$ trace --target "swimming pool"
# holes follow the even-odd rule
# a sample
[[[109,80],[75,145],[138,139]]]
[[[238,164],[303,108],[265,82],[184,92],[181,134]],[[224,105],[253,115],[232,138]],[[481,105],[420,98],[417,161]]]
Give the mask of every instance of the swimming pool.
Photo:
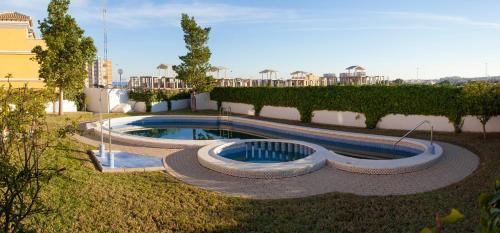
[[[280,139],[298,141],[318,145],[328,150],[330,154],[326,160],[336,168],[348,171],[375,174],[388,174],[414,171],[425,168],[433,164],[443,154],[440,145],[432,144],[427,141],[407,138],[403,140],[395,147],[394,143],[399,139],[397,137],[347,132],[299,126],[239,117],[223,118],[216,116],[168,115],[161,116],[143,116],[116,118],[111,119],[111,134],[115,140],[147,146],[166,148],[180,148],[193,146],[197,147],[246,139],[264,138],[268,140]],[[200,129],[205,133],[209,133],[210,138],[199,137],[206,140],[193,140],[193,134],[196,138],[196,129]],[[228,137],[212,130],[225,130],[233,133],[233,137]],[[158,129],[173,129],[188,133],[165,133]],[[94,123],[89,128],[98,133],[101,129],[99,124]],[[110,126],[105,122],[103,126],[103,130],[109,130]],[[184,135],[179,139],[172,135]],[[235,137],[236,131],[242,134]]]
[[[239,143],[226,148],[218,153],[219,156],[238,161],[256,163],[273,163],[288,162],[302,159],[314,153],[316,151],[309,147],[294,143],[288,143],[276,141],[246,141],[243,143]]]
[[[227,139],[255,139],[264,138],[255,135],[242,132],[238,131],[230,130],[219,128],[199,128],[188,126],[178,125],[174,127],[162,128],[147,128],[138,130],[126,131],[125,133],[132,135],[139,136],[157,138],[180,139],[204,140]]]
[[[204,147],[198,150],[197,158],[199,163],[205,167],[215,171],[233,176],[251,178],[270,179],[291,177],[302,175],[313,172],[323,167],[328,164],[327,158],[331,153],[321,146],[305,142],[300,141],[276,139],[248,139],[231,142],[218,142]]]
[[[125,125],[115,125],[114,128],[126,134],[147,137],[162,139],[203,140],[240,139],[283,139],[298,140],[318,144],[337,153],[350,157],[369,159],[394,159],[411,157],[423,152],[423,149],[403,146],[394,147],[392,146],[374,143],[361,143],[355,140],[349,140],[345,138],[335,138],[318,135],[308,134],[298,131],[292,131],[245,123],[232,121],[211,120],[201,119],[174,119],[167,121],[159,121],[148,119],[147,120],[135,121],[130,122]]]

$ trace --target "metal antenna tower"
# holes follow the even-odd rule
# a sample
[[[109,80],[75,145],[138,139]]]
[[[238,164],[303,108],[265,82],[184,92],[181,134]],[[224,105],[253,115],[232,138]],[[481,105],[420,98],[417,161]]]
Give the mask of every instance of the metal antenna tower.
[[[108,45],[107,36],[107,24],[106,20],[107,8],[107,1],[105,0],[103,0],[103,22],[104,38],[103,43],[104,41],[104,49],[103,47],[104,53],[104,61],[107,61],[108,59],[108,53],[107,49]]]

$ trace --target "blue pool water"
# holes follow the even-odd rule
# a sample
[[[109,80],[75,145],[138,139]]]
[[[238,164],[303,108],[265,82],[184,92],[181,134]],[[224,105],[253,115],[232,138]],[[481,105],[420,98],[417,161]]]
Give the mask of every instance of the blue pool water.
[[[141,130],[129,131],[125,133],[138,136],[158,138],[175,139],[198,140],[206,140],[229,139],[257,139],[264,138],[254,135],[230,130],[214,129],[200,128],[184,127],[186,128],[178,127],[170,127],[166,128],[153,128]]]
[[[218,155],[230,159],[238,161],[256,163],[268,163],[287,162],[297,160],[304,158],[313,153],[311,149],[307,150],[302,147],[297,146],[290,144],[291,146],[287,144],[271,142],[267,143],[250,143],[238,145],[235,147],[224,148]]]
[[[288,139],[308,142],[320,145],[337,153],[352,157],[371,159],[392,159],[410,157],[424,152],[421,150],[401,145],[395,148],[392,145],[373,142],[356,141],[342,138],[333,138],[329,137],[279,129],[265,126],[235,122],[221,121],[210,119],[162,119],[147,119],[131,122],[125,125],[121,124],[113,125],[114,128],[134,126],[140,126],[152,129],[125,132],[134,135],[159,138],[182,139],[193,139],[197,140],[210,139],[224,139],[229,138],[252,139],[268,138],[281,139]]]

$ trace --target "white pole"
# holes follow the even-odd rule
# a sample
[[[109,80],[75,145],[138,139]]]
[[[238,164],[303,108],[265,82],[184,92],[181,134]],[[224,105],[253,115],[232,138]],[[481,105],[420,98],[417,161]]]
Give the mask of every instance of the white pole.
[[[108,93],[108,103],[107,107],[108,117],[108,123],[109,141],[109,155],[108,160],[109,158],[109,164],[112,169],[114,166],[114,156],[112,153],[112,145],[111,128],[111,116],[109,115],[110,113],[110,96],[112,89],[110,89]]]
[[[105,157],[105,148],[103,136],[103,127],[102,110],[102,90],[100,87],[100,94],[99,103],[100,101],[99,110],[99,120],[101,128],[101,143],[99,146],[99,156],[104,159]]]

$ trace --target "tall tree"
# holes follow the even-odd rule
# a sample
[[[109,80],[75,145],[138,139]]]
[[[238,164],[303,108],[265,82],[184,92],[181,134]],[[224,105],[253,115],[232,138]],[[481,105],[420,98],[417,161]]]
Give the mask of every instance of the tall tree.
[[[193,17],[190,17],[186,14],[182,14],[181,24],[184,35],[184,40],[188,51],[186,55],[179,57],[182,63],[173,67],[174,71],[177,73],[177,77],[183,81],[192,88],[194,94],[197,92],[204,92],[211,91],[215,85],[214,80],[212,76],[206,76],[211,66],[209,62],[211,54],[210,50],[207,45],[209,37],[210,28],[203,28],[198,25]],[[192,102],[192,108],[196,109],[196,102]]]
[[[63,115],[63,101],[65,91],[71,95],[75,95],[83,89],[84,85],[84,81],[87,75],[86,66],[95,56],[96,50],[92,38],[84,36],[84,31],[78,25],[75,19],[68,14],[68,9],[70,4],[70,0],[51,0],[48,6],[48,17],[41,22],[39,27],[48,49],[44,49],[40,46],[35,47],[33,51],[36,55],[36,61],[40,64],[39,75],[50,89],[57,90],[59,94],[59,115]]]

